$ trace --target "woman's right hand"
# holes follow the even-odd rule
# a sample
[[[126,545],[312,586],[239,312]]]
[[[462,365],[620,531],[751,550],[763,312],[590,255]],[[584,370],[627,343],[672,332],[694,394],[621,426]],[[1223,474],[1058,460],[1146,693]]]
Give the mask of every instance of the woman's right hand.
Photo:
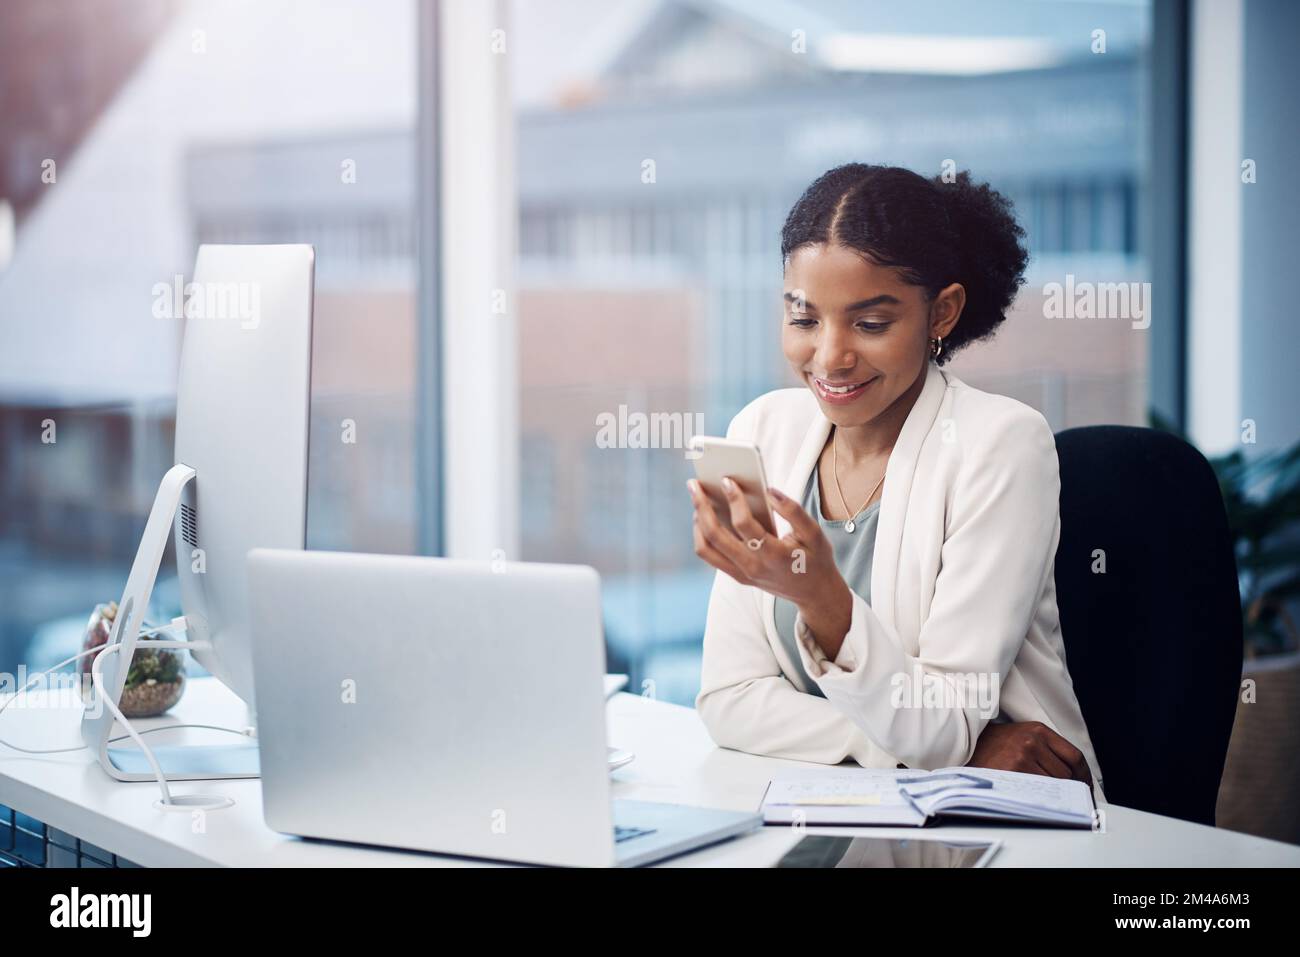
[[[710,498],[696,478],[687,483],[694,505],[694,539],[696,555],[743,585],[756,587],[796,605],[807,629],[827,658],[834,661],[852,623],[853,595],[835,563],[833,547],[818,524],[798,503],[773,487],[767,489],[770,506],[790,524],[791,532],[779,538],[765,529],[754,516],[738,486],[729,476],[721,482],[730,513],[730,526],[719,519]]]
[[[1083,781],[1091,787],[1092,777],[1084,755],[1066,739],[1040,721],[987,724],[981,734],[974,753],[967,766],[1040,774]]]

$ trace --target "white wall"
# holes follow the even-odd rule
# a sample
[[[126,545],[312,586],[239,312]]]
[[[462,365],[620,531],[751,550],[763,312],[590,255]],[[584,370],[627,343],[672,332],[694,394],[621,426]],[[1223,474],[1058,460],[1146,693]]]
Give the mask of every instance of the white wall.
[[[1300,152],[1300,63],[1293,46],[1300,33],[1300,5],[1291,0],[1196,0],[1192,13],[1188,292],[1188,430],[1204,452],[1212,454],[1244,448],[1250,453],[1286,447],[1300,440],[1300,351],[1295,288],[1300,241],[1300,186],[1293,165]],[[1242,162],[1254,160],[1256,182],[1243,183]],[[1253,423],[1255,444],[1243,446],[1244,422]]]
[[[513,43],[504,0],[447,0],[441,6],[439,45],[440,230],[445,532],[445,554],[450,558],[519,560],[518,427],[518,377],[516,355],[517,293],[515,280],[517,208],[509,56],[492,53],[493,30],[504,30],[504,43]],[[495,296],[504,304],[504,312],[495,311]]]
[[[1189,235],[1187,297],[1188,431],[1202,450],[1209,453],[1225,452],[1238,445],[1241,414],[1241,243],[1242,230],[1240,168],[1242,134],[1243,46],[1244,0],[1194,0],[1191,22],[1189,148]]]

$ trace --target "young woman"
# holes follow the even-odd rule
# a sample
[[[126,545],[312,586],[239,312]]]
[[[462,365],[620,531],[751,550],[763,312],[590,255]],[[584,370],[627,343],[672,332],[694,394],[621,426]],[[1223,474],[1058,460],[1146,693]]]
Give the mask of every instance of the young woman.
[[[767,534],[729,482],[730,525],[719,519],[698,483],[691,480],[696,554],[717,569],[707,617],[698,711],[718,745],[761,754],[825,763],[854,759],[863,766],[924,768],[971,765],[1086,780],[1103,801],[1100,772],[1067,668],[1055,596],[1054,557],[1059,537],[1059,473],[1053,433],[1040,413],[1015,400],[971,388],[940,367],[958,350],[995,333],[1022,282],[1028,257],[1008,200],[963,172],[950,183],[893,167],[852,164],[830,170],[813,183],[790,211],[782,233],[786,308],[782,348],[802,387],[769,392],[750,403],[732,420],[727,437],[757,444],[765,464],[778,535]]]

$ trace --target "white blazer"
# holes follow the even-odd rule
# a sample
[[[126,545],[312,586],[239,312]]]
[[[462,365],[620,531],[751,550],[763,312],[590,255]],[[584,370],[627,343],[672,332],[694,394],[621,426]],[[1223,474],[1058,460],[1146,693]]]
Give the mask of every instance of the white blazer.
[[[903,425],[886,468],[873,555],[869,604],[854,592],[851,626],[834,662],[827,659],[797,616],[796,635],[802,665],[826,697],[809,694],[775,629],[775,596],[717,572],[707,613],[698,711],[717,745],[753,753],[831,764],[851,758],[862,766],[930,769],[967,764],[987,721],[1041,721],[1084,753],[1094,779],[1094,799],[1104,803],[1101,773],[1066,665],[1055,593],[1054,560],[1060,534],[1058,461],[1053,433],[1040,413],[1014,399],[974,389],[930,361],[922,390]],[[754,400],[734,417],[726,435],[759,446],[769,482],[799,502],[831,429],[808,388],[774,390]],[[997,694],[995,707],[972,693],[980,683]],[[788,534],[790,525],[777,515],[778,533]]]

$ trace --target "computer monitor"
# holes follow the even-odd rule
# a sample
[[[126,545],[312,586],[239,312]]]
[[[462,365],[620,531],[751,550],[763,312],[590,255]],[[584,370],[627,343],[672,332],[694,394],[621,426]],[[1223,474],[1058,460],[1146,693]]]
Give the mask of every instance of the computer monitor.
[[[246,554],[255,547],[305,548],[314,252],[309,245],[204,245],[199,248],[192,282],[184,287],[184,330],[177,388],[175,464],[163,479],[130,573],[108,645],[122,643],[122,651],[104,656],[100,664],[105,693],[120,701],[129,662],[157,574],[169,528],[173,532],[187,640],[209,644],[193,656],[255,710],[246,574]],[[154,746],[151,748],[169,781],[258,776],[256,745]],[[94,701],[82,723],[83,738],[108,773],[120,780],[154,780],[154,776],[139,749],[108,747],[114,716]]]

